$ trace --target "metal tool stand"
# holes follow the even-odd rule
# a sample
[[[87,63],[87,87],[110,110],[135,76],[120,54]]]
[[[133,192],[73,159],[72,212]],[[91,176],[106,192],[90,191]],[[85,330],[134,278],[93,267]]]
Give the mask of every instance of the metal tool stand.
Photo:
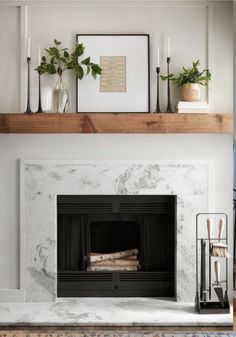
[[[210,247],[211,241],[206,237],[199,237],[199,231],[200,217],[203,216],[207,217],[214,216],[224,217],[226,226],[225,227],[225,236],[220,240],[228,246],[228,218],[227,214],[223,213],[198,213],[196,217],[196,291],[195,306],[197,311],[201,314],[226,314],[230,312],[230,307],[228,299],[228,258],[219,257],[224,264],[225,262],[225,279],[220,282],[224,288],[224,295],[223,304],[219,301],[212,301],[212,296],[211,292],[212,286],[211,282],[212,282],[211,272],[212,258],[213,258],[210,254]],[[205,263],[208,258],[208,281],[205,290],[201,289],[202,285],[199,280],[199,264],[203,264],[201,266],[205,268],[204,272],[206,277],[207,273],[206,268],[207,267]],[[201,246],[201,253],[202,251],[202,244],[204,240],[206,244],[206,248],[205,251],[207,252],[206,257],[203,262],[199,258],[199,249]],[[211,238],[212,243],[219,240],[216,238]],[[201,274],[201,281],[203,278]]]

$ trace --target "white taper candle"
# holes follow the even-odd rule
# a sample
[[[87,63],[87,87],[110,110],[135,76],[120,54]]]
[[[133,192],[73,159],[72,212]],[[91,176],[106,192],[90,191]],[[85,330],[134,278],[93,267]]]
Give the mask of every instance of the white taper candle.
[[[157,67],[160,67],[160,50],[158,46],[157,51]]]
[[[42,65],[41,64],[41,45],[39,45],[38,48],[38,66]]]
[[[31,37],[28,37],[27,42],[27,58],[30,58],[31,56]]]
[[[167,52],[167,57],[171,58],[170,57],[171,50],[170,37],[168,37],[167,43],[168,41]]]

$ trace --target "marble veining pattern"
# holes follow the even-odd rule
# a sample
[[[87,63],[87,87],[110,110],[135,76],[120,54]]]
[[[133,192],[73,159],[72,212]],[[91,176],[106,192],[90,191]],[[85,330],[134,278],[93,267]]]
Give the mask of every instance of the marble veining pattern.
[[[210,165],[209,161],[197,161],[189,162],[178,160],[163,161],[159,160],[147,161],[91,161],[79,160],[75,161],[49,160],[27,160],[22,162],[22,183],[25,208],[23,211],[25,234],[25,270],[21,272],[25,273],[25,283],[26,301],[55,301],[56,297],[56,195],[61,194],[110,194],[114,195],[155,194],[177,194],[177,300],[182,301],[192,301],[195,293],[195,238],[193,234],[195,230],[195,213],[207,211],[209,198]]]
[[[185,326],[232,326],[233,318],[232,307],[230,314],[210,315],[200,315],[194,311],[193,303],[185,302],[176,302],[154,298],[76,298],[69,299],[60,299],[55,302],[40,303],[0,303],[0,325],[10,326],[15,325],[17,326],[22,325],[28,326],[32,325],[73,326]]]

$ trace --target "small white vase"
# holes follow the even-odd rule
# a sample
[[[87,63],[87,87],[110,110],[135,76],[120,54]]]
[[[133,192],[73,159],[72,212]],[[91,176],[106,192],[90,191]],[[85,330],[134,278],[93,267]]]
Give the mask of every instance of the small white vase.
[[[200,92],[200,88],[199,84],[195,83],[190,83],[188,84],[184,84],[181,88],[181,100],[186,101],[199,101],[201,96]]]

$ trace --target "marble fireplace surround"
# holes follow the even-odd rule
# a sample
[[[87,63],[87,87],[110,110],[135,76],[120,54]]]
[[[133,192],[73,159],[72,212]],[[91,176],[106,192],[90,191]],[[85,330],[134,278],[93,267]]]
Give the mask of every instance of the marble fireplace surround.
[[[76,159],[70,160],[30,159],[20,161],[21,175],[21,288],[25,290],[25,302],[54,302],[57,298],[57,292],[56,275],[57,271],[56,254],[56,237],[57,221],[56,198],[57,194],[83,194],[94,195],[98,194],[127,195],[156,195],[160,194],[177,195],[177,301],[193,301],[195,292],[195,213],[207,211],[212,208],[211,200],[213,195],[212,185],[213,177],[213,164],[211,160],[200,160],[196,159],[190,160],[177,159],[161,160],[88,160]]]

